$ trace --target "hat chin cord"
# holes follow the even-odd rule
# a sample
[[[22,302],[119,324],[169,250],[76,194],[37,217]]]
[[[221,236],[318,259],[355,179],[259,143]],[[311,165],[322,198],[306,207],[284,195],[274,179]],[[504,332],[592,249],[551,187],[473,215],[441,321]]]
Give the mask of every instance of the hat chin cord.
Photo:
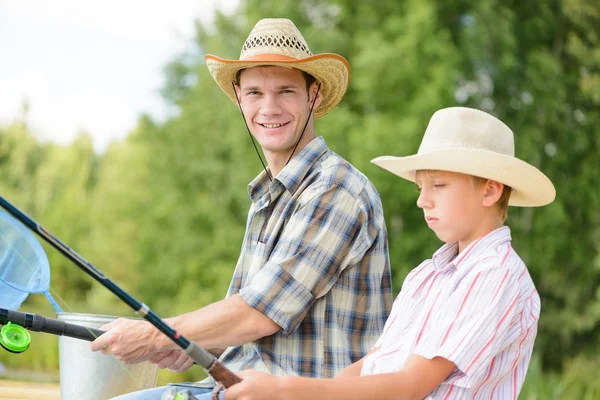
[[[234,91],[235,97],[243,120],[258,157],[270,181],[272,182],[273,178],[270,172],[267,168],[259,152],[255,141],[250,131],[242,109],[241,104],[237,95],[235,88],[235,84],[236,83],[232,82],[232,87]],[[292,152],[285,165],[287,166],[294,154],[304,134],[310,120],[320,89],[322,83],[318,83],[317,91],[313,100],[306,122],[304,126],[301,134]]]

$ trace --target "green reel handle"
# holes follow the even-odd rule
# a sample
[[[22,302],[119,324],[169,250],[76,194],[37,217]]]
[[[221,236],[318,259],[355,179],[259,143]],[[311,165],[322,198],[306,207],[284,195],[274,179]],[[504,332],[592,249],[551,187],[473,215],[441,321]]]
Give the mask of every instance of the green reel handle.
[[[9,322],[0,329],[0,345],[10,352],[15,353],[22,353],[28,349],[31,341],[30,333],[22,326]]]

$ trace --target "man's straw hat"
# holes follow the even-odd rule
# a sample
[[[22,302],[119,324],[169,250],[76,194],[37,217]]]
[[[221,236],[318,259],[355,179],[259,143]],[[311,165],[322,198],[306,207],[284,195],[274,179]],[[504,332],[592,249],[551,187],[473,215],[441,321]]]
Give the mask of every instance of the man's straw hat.
[[[348,88],[350,67],[347,61],[340,55],[329,53],[313,55],[303,37],[293,22],[287,19],[262,19],[257,23],[244,43],[239,60],[226,60],[210,54],[205,56],[206,63],[210,73],[220,87],[232,101],[236,102],[234,90],[231,83],[236,81],[236,75],[239,70],[259,66],[279,66],[298,69],[311,75],[321,84],[322,102],[314,111],[315,118],[322,117],[337,106]]]
[[[452,107],[437,111],[432,117],[427,128],[417,154],[405,157],[384,156],[373,159],[373,163],[409,181],[415,181],[415,170],[438,170],[456,172],[494,180],[509,186],[514,189],[511,195],[509,205],[527,207],[542,206],[552,202],[556,194],[554,186],[548,178],[538,169],[514,156],[514,141],[513,132],[502,121],[480,110],[458,107]]]

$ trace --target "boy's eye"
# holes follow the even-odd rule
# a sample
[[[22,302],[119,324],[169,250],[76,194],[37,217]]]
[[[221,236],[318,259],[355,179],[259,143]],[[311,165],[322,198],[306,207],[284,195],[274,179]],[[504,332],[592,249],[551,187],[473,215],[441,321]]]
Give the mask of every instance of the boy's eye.
[[[434,184],[433,186],[436,188],[441,188],[445,186],[445,184]]]

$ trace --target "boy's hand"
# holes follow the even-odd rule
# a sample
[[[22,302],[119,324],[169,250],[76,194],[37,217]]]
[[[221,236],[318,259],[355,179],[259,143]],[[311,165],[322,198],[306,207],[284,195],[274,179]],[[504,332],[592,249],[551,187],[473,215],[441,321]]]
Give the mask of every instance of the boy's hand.
[[[260,400],[281,399],[281,392],[279,388],[280,378],[272,375],[261,372],[250,370],[235,373],[242,379],[242,381],[226,389],[224,396],[224,400]]]
[[[361,400],[371,398],[386,398],[423,399],[440,385],[456,368],[454,363],[441,357],[430,359],[414,354],[411,355],[404,368],[398,372],[360,377],[350,376],[337,379],[314,379],[298,377],[279,377],[251,370],[240,372],[239,377],[243,380],[224,391],[224,400],[261,400],[304,399],[341,399],[345,400],[354,399]]]

